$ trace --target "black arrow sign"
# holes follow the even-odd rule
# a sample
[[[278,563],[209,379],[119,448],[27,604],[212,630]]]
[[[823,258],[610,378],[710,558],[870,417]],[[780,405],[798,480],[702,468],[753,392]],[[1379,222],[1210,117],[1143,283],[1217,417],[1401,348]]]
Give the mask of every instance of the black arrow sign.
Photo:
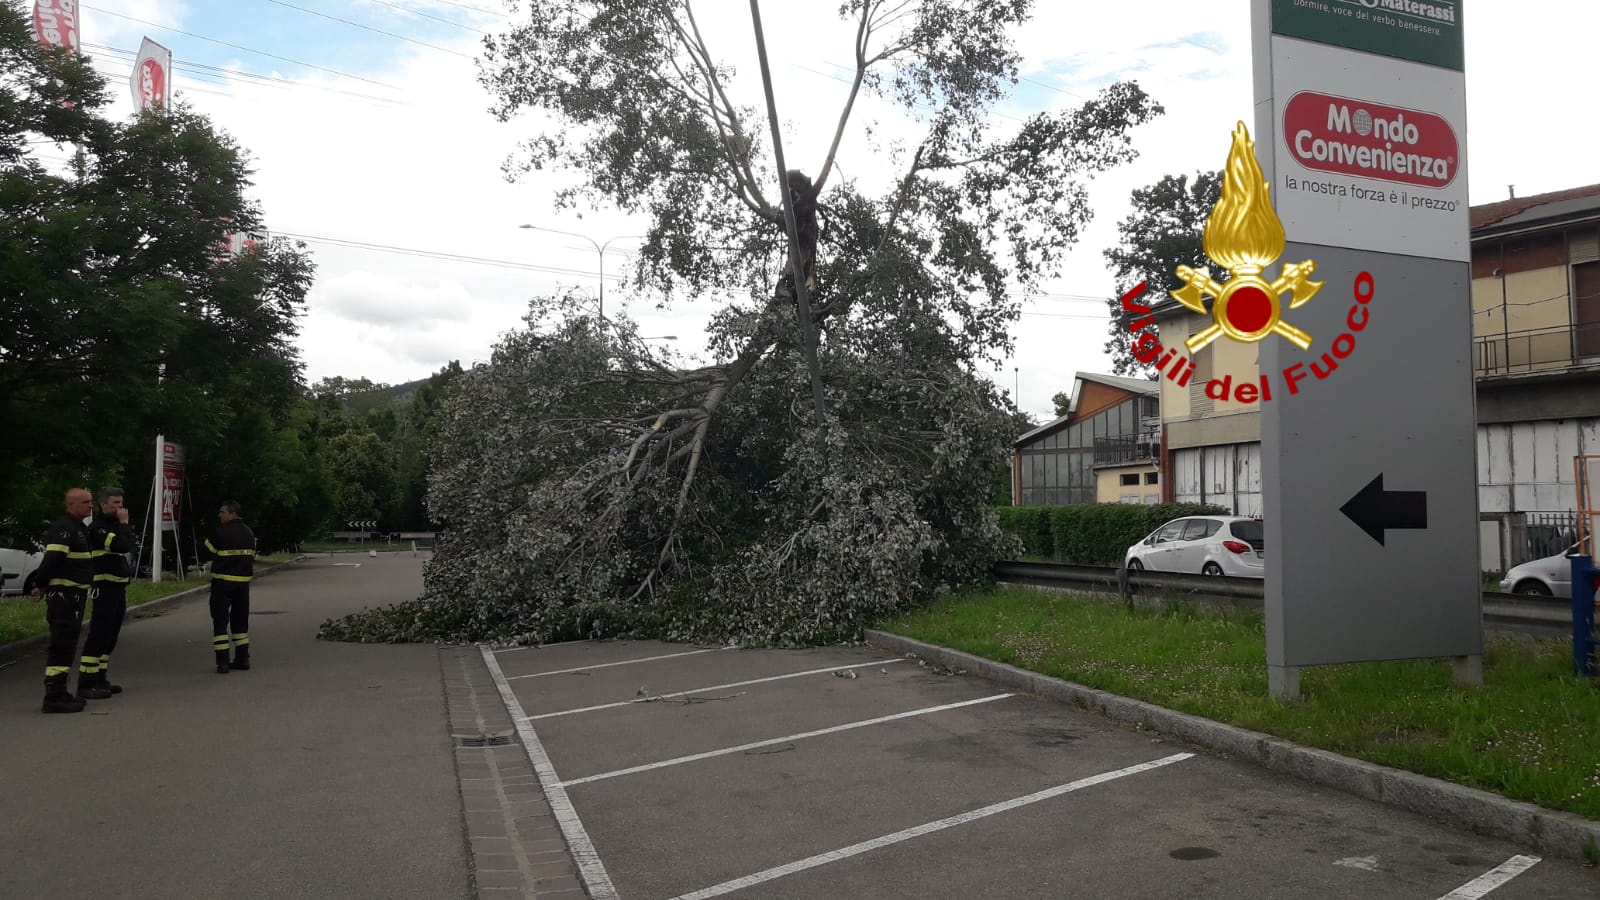
[[[1381,472],[1339,510],[1380,545],[1385,545],[1385,531],[1392,529],[1427,529],[1427,494],[1423,491],[1385,491],[1383,484],[1383,476]]]

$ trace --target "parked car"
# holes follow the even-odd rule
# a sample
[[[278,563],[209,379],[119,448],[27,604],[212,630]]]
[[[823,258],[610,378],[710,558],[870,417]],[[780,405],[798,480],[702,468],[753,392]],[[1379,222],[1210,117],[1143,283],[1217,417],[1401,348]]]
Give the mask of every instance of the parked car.
[[[1513,567],[1506,572],[1499,585],[1501,592],[1540,596],[1549,596],[1571,599],[1571,564],[1569,556],[1579,550],[1580,544],[1575,543],[1560,553],[1527,562]]]
[[[42,552],[30,552],[21,550],[0,548],[0,595],[13,595],[24,594],[32,590],[34,572],[42,561],[43,556]]]
[[[1222,576],[1264,578],[1264,526],[1261,518],[1221,515],[1184,517],[1167,522],[1127,550],[1124,564],[1127,569],[1187,573]]]

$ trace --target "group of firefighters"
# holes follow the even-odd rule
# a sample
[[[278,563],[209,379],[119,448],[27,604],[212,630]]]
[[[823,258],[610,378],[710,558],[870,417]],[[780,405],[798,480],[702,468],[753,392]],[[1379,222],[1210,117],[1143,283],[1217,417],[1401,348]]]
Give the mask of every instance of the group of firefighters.
[[[84,488],[73,488],[65,496],[65,514],[50,527],[32,598],[46,601],[49,632],[43,713],[83,712],[89,700],[103,700],[124,690],[109,680],[108,668],[126,613],[126,590],[133,577],[129,559],[135,548],[123,489],[111,487],[101,489],[97,498]],[[210,559],[210,603],[216,671],[220,674],[251,668],[248,628],[250,584],[256,552],[255,535],[240,517],[241,505],[231,500],[221,504],[216,538],[205,540],[203,558]],[[83,646],[76,694],[68,690],[73,655],[77,650],[87,607],[92,605],[88,634]]]

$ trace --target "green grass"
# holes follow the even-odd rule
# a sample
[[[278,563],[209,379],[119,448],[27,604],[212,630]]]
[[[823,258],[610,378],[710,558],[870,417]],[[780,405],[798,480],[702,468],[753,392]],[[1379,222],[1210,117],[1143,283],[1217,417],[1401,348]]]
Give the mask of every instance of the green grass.
[[[1521,635],[1489,635],[1484,655],[1485,683],[1480,689],[1453,685],[1449,660],[1416,660],[1305,668],[1302,672],[1302,702],[1290,705],[1268,697],[1263,613],[1172,604],[1163,609],[1127,607],[1117,602],[1022,588],[999,588],[952,596],[918,612],[884,624],[886,630],[1004,662],[1055,677],[1377,763],[1500,793],[1508,797],[1600,820],[1600,680],[1573,676],[1570,639],[1542,639]]]
[[[36,602],[26,596],[8,596],[0,599],[0,646],[49,631],[45,620],[45,602]],[[205,585],[209,580],[207,576],[192,572],[186,581],[166,576],[161,582],[137,581],[130,583],[128,589],[128,601],[130,609],[161,598]],[[257,558],[257,565],[272,565],[294,559],[294,554],[276,554]]]

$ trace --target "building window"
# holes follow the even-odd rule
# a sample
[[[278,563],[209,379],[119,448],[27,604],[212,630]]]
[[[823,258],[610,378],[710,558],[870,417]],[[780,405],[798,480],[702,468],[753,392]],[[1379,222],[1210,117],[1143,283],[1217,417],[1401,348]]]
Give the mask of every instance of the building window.
[[[1145,473],[1144,483],[1147,485],[1155,485],[1159,483],[1158,478],[1158,473],[1154,472]]]
[[[1137,486],[1139,483],[1139,477],[1137,473],[1129,473],[1121,475],[1121,486]]]

